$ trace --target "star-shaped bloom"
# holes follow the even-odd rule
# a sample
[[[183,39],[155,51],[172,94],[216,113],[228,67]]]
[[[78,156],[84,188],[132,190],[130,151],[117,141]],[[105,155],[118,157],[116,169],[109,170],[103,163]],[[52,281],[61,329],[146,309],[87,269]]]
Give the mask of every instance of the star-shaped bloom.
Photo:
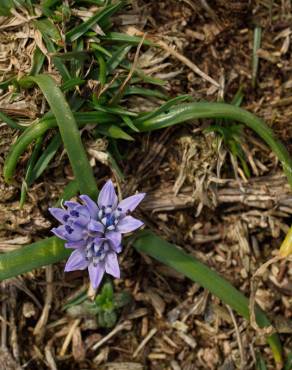
[[[80,195],[83,204],[71,201],[63,203],[67,209],[57,208],[50,208],[49,211],[62,225],[52,229],[52,232],[61,239],[66,240],[65,247],[75,249],[69,258],[65,267],[65,271],[82,270],[88,268],[90,279],[93,287],[97,289],[105,272],[117,278],[121,276],[117,256],[121,251],[122,234],[131,232],[141,227],[144,223],[129,215],[139,204],[145,196],[144,192],[129,197],[119,202],[112,182],[110,179],[103,187],[100,192],[96,203],[88,195]]]

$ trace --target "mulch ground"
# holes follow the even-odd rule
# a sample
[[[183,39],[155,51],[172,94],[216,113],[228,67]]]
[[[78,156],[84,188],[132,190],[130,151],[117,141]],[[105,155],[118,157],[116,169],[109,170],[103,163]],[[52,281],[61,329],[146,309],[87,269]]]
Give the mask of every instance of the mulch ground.
[[[128,244],[121,258],[122,279],[114,281],[116,292],[127,290],[133,299],[120,313],[117,325],[111,329],[99,328],[94,317],[66,313],[61,307],[81,288],[88,289],[87,273],[79,271],[64,275],[62,262],[1,283],[1,369],[60,369],[141,370],[254,369],[257,353],[264,357],[270,370],[275,368],[271,354],[263,336],[250,327],[248,323],[206,291],[174,271],[137,252]],[[120,144],[129,154],[127,163],[120,163],[127,181],[119,184],[123,196],[137,190],[147,192],[148,196],[138,213],[148,226],[166,239],[181,246],[188,252],[218,271],[249,297],[251,277],[260,266],[274,255],[291,223],[292,194],[276,158],[255,134],[245,129],[242,146],[252,175],[249,179],[222,142],[211,133],[204,132],[210,121],[201,120],[148,134],[138,135],[134,143]],[[117,24],[126,24],[158,38],[194,64],[190,67],[175,55],[160,54],[163,60],[147,68],[157,68],[156,76],[168,79],[167,89],[170,95],[190,94],[197,100],[230,102],[240,86],[244,94],[244,107],[262,117],[291,151],[292,118],[291,1],[212,1],[135,1],[130,11],[118,17]],[[30,152],[23,155],[14,184],[7,186],[0,178],[0,251],[6,252],[49,235],[53,222],[47,211],[48,204],[53,204],[72,174],[67,158],[61,152],[40,182],[31,189],[28,200],[23,210],[19,210],[18,201],[21,181]],[[286,353],[292,348],[291,329],[292,264],[286,261],[272,265],[262,277],[256,295],[257,302],[269,314],[278,330]],[[29,45],[11,36],[26,31],[24,26],[13,25],[1,29],[0,70],[4,79],[7,68],[20,75],[30,68],[29,59],[22,52]],[[0,105],[8,113],[34,119],[41,112],[33,97],[22,95],[13,107],[2,93]],[[255,26],[263,28],[256,87],[252,87],[253,34]],[[0,167],[17,133],[1,125]],[[95,159],[96,175],[101,185],[110,175],[110,169]],[[216,83],[209,82],[196,72],[194,65]],[[106,140],[98,143],[98,150],[103,151],[107,144]],[[0,25],[6,25],[9,20],[0,17]],[[88,139],[87,147],[97,146]]]

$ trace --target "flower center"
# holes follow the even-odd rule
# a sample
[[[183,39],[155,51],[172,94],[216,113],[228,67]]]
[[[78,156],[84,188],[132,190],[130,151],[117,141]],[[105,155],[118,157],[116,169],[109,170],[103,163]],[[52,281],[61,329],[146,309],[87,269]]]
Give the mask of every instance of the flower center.
[[[109,206],[102,206],[98,214],[99,221],[103,224],[108,231],[111,231],[116,229],[116,225],[118,224],[119,220],[120,217],[122,213],[122,209],[118,207],[117,209],[113,211],[112,205],[107,205]]]

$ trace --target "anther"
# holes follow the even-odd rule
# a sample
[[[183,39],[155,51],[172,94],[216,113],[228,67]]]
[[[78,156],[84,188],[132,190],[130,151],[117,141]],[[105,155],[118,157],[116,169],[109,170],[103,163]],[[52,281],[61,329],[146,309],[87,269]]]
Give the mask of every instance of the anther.
[[[73,228],[72,229],[69,225],[65,225],[65,230],[70,234],[74,231]]]

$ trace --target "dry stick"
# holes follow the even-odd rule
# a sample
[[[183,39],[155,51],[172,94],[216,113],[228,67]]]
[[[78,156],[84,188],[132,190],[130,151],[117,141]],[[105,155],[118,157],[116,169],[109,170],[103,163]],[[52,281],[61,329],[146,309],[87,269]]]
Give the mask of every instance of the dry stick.
[[[110,81],[102,87],[98,93],[97,94],[97,95],[98,100],[101,96],[103,94],[109,89],[116,80],[119,77],[120,73],[116,73],[113,77],[111,81]]]
[[[107,335],[95,344],[92,348],[94,350],[95,350],[100,347],[110,339],[114,336],[120,331],[125,330],[130,330],[132,326],[132,323],[128,320],[118,325]]]
[[[52,351],[53,338],[47,344],[45,347],[45,357],[48,364],[48,366],[50,369],[51,370],[58,370],[57,367]]]
[[[127,85],[132,77],[133,73],[134,73],[137,66],[139,56],[141,48],[143,44],[146,34],[144,33],[140,42],[137,48],[132,66],[131,67],[127,77],[122,84],[119,89],[119,90],[115,96],[110,100],[109,105],[114,105],[119,101],[122,96],[124,91],[127,86]]]
[[[150,332],[148,334],[140,344],[135,351],[133,355],[133,358],[137,357],[137,356],[139,353],[144,347],[151,338],[156,334],[157,330],[156,328],[152,328]]]
[[[163,41],[159,40],[157,41],[153,40],[153,41],[170,54],[187,66],[195,73],[218,88],[220,88],[220,84],[212,78],[202,71],[191,61],[188,58],[181,54],[172,47],[168,45]],[[135,28],[136,27],[131,27],[131,31],[140,36],[142,35],[142,32]]]
[[[19,353],[19,349],[17,331],[18,326],[17,328],[15,321],[16,321],[15,317],[16,305],[16,299],[17,291],[14,286],[10,284],[9,286],[10,292],[9,300],[10,300],[9,320],[10,324],[10,344],[12,348],[12,352],[15,359],[18,363],[20,358]]]
[[[220,84],[212,78],[202,71],[191,61],[186,57],[178,52],[173,48],[169,46],[163,41],[159,41],[156,43],[160,46],[165,50],[175,57],[187,66],[195,73],[218,88],[220,88]]]
[[[230,306],[226,305],[232,320],[234,326],[239,349],[241,362],[240,363],[240,369],[243,370],[245,369],[246,362],[245,359],[244,351],[243,347],[239,330],[234,314]]]
[[[38,343],[43,337],[45,332],[45,327],[47,323],[49,315],[49,310],[50,312],[53,296],[53,289],[52,285],[53,281],[53,269],[52,265],[50,265],[46,267],[46,291],[45,304],[41,315],[34,329],[33,335],[34,334],[37,338]]]
[[[64,356],[71,341],[73,336],[73,334],[75,330],[79,324],[81,320],[82,319],[76,319],[72,325],[64,341],[59,355],[62,357]]]
[[[7,303],[5,299],[4,299],[2,303],[2,307],[1,326],[1,348],[4,349],[6,348],[7,344]],[[4,297],[6,293],[6,283],[4,280],[1,285],[1,293],[2,293]]]

